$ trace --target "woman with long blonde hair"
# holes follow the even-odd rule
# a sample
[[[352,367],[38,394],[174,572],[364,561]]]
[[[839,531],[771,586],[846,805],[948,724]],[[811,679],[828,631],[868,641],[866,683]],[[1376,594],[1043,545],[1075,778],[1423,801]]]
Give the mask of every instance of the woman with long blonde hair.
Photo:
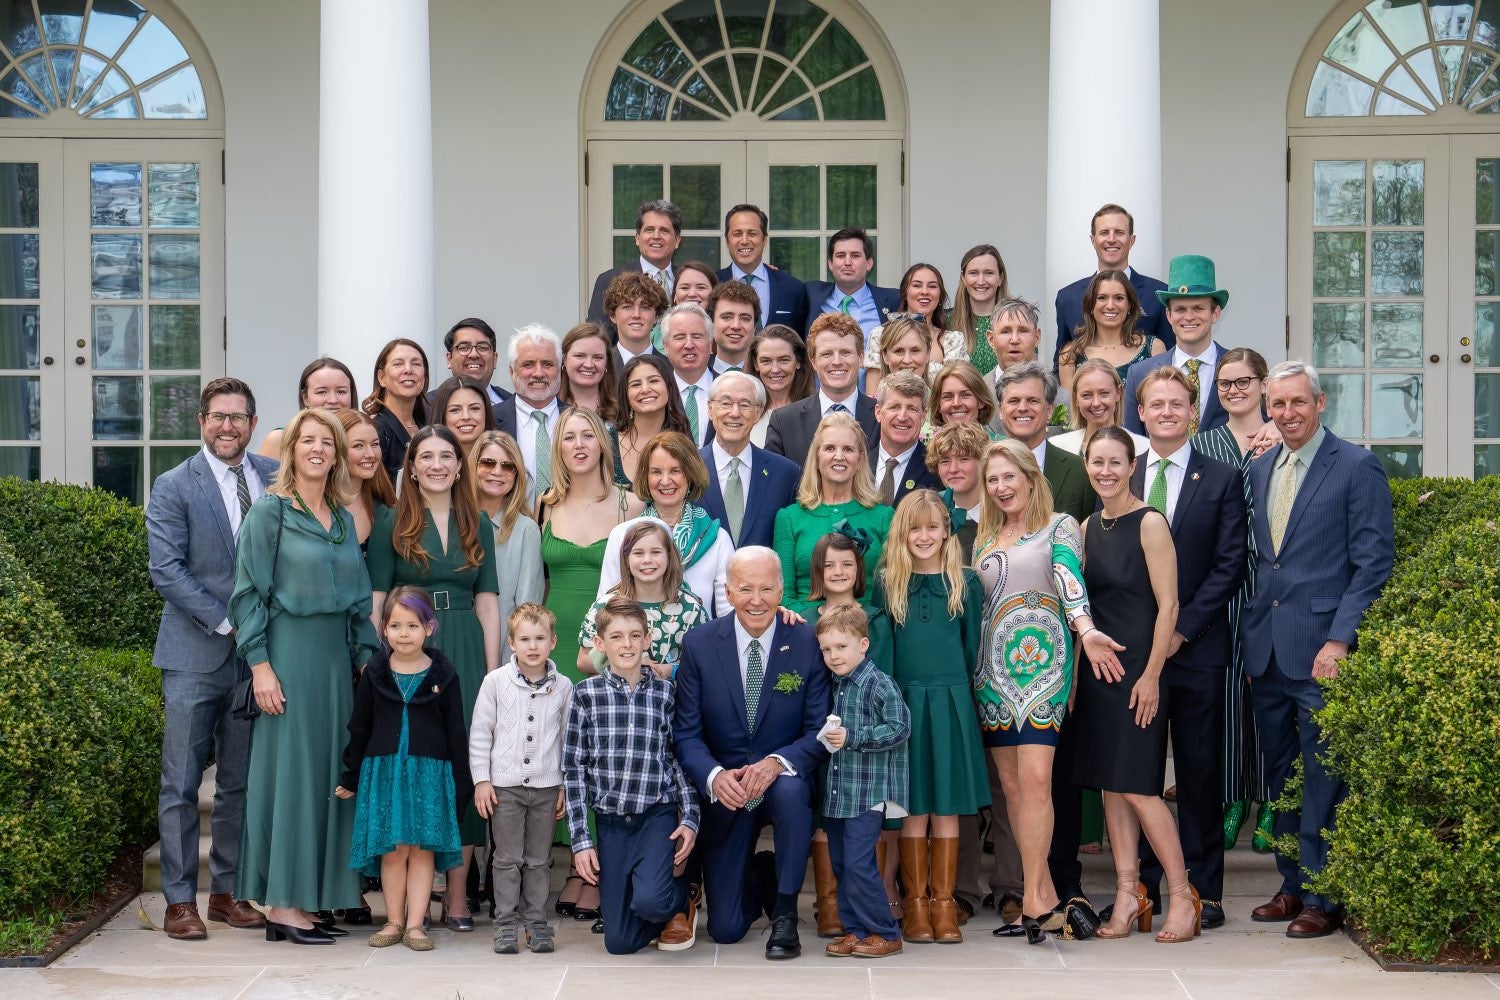
[[[526,472],[520,447],[511,435],[498,431],[486,431],[476,440],[470,450],[467,463],[468,481],[474,492],[479,512],[492,525],[498,585],[501,660],[509,658],[508,619],[514,608],[524,603],[540,603],[546,596],[540,532],[527,503]]]
[[[1133,406],[1135,402],[1126,400],[1123,381],[1116,367],[1103,359],[1093,358],[1081,362],[1074,371],[1069,389],[1072,430],[1049,438],[1049,442],[1073,454],[1083,455],[1088,442],[1097,431],[1108,426],[1123,426],[1127,405]],[[1149,439],[1131,432],[1138,452],[1145,451]]]

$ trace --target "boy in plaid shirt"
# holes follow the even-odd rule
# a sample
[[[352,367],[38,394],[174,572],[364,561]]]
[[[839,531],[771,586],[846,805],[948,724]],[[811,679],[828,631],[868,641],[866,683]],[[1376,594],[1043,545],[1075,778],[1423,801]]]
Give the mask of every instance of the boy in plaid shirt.
[[[674,866],[683,864],[691,853],[698,829],[699,807],[696,794],[674,757],[672,737],[674,684],[641,667],[649,632],[645,612],[636,602],[616,596],[596,613],[596,647],[608,659],[607,673],[585,679],[574,687],[563,753],[564,788],[576,873],[587,882],[600,887],[605,949],[612,954],[636,953],[658,937],[665,924],[687,906],[686,880],[674,875]],[[588,809],[596,811],[597,848],[588,828]]]
[[[838,883],[838,910],[845,932],[825,948],[830,957],[882,958],[902,952],[900,930],[891,914],[875,853],[884,818],[906,816],[910,714],[898,687],[866,656],[869,647],[867,614],[858,604],[825,607],[815,629],[826,667],[834,674],[832,707],[839,724],[826,728],[819,738],[832,753],[822,807],[833,867]]]

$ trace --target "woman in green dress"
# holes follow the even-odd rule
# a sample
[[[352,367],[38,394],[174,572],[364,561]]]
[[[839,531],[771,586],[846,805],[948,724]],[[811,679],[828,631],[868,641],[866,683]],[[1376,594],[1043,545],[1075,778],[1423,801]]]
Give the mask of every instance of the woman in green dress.
[[[960,268],[960,282],[954,296],[954,305],[947,318],[946,329],[962,333],[969,359],[981,375],[988,375],[999,363],[987,337],[996,303],[1011,297],[1005,265],[998,249],[986,243],[972,248],[962,256]]]
[[[383,509],[369,538],[367,559],[376,617],[380,615],[386,593],[403,584],[429,591],[438,623],[431,642],[453,662],[462,692],[465,727],[471,723],[474,704],[485,674],[500,665],[498,586],[493,534],[480,516],[470,484],[464,481],[460,445],[451,430],[433,424],[412,435],[403,464],[403,484],[395,510]],[[454,931],[472,931],[473,924],[466,886],[474,847],[487,844],[488,825],[469,807],[461,823],[464,863],[447,873],[443,920]]]
[[[810,597],[813,551],[817,542],[840,522],[868,532],[871,540],[865,556],[867,570],[866,587],[873,588],[871,576],[879,560],[894,511],[880,502],[869,464],[865,437],[855,420],[846,413],[831,413],[822,420],[814,436],[799,485],[796,503],[777,512],[772,545],[780,558],[785,592],[784,605],[797,613],[806,613],[814,604]]]
[[[290,421],[283,437],[280,468],[266,495],[246,513],[238,538],[235,589],[228,606],[239,653],[251,666],[254,697],[262,713],[253,724],[236,895],[267,907],[267,939],[311,943],[332,943],[311,915],[320,910],[360,906],[360,882],[347,865],[354,804],[334,798],[346,728],[354,704],[349,663],[362,665],[376,649],[368,577],[347,506],[355,496],[347,472],[342,424],[327,410],[303,410]]]

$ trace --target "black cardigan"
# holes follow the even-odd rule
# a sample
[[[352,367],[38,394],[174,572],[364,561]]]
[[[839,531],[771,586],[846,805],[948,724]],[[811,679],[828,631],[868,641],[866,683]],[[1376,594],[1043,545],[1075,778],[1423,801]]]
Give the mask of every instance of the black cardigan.
[[[468,737],[463,715],[463,699],[459,679],[450,660],[436,647],[425,647],[424,652],[432,659],[430,670],[409,704],[408,754],[451,762],[458,816],[461,821],[474,794],[468,756]],[[351,791],[357,790],[362,763],[366,757],[395,754],[399,749],[403,704],[401,694],[389,665],[387,650],[379,650],[366,665],[356,690],[353,715],[348,725],[350,738],[343,755],[344,772],[339,785]]]

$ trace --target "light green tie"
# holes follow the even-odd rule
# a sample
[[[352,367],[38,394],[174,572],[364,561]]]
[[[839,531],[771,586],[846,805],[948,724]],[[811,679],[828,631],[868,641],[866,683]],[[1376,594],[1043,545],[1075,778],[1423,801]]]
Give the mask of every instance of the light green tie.
[[[740,472],[741,459],[732,456],[725,487],[724,504],[726,516],[732,540],[738,544],[743,522],[745,502],[743,483]]]
[[[745,701],[747,728],[753,736],[758,714],[758,706],[764,675],[764,667],[759,639],[751,639],[748,649],[745,691]],[[763,796],[749,801],[746,806],[747,810],[754,810],[763,800]]]
[[[1300,462],[1296,452],[1289,450],[1283,466],[1275,495],[1273,499],[1269,524],[1274,553],[1278,555],[1282,546],[1297,492],[1297,467]]]
[[[756,286],[758,279],[757,275],[750,273],[746,273],[743,277],[744,283],[757,293],[761,306],[760,313],[763,321],[769,303],[765,296],[761,294]],[[756,327],[757,334],[763,327],[763,322],[757,320]],[[740,370],[737,365],[733,370]]]
[[[551,488],[552,477],[550,446],[550,439],[546,425],[546,415],[541,411],[534,410],[530,416],[535,423],[535,443],[536,487],[538,495]]]
[[[696,400],[698,389],[697,385],[690,385],[686,389],[685,407],[687,411],[691,434],[695,446],[701,444],[699,433],[700,428],[698,407]]]
[[[1196,398],[1201,404],[1202,398],[1199,370],[1202,364],[1201,359],[1189,359],[1185,364],[1187,377]],[[1191,436],[1197,433],[1199,424],[1199,415],[1201,411],[1198,405],[1195,405],[1190,419],[1189,434]]]
[[[1170,459],[1162,458],[1158,464],[1156,474],[1150,487],[1147,499],[1147,503],[1165,516],[1167,509],[1167,499],[1168,487],[1166,475],[1166,470],[1171,464]]]
[[[845,295],[840,303],[840,312],[846,315],[852,315],[852,308],[855,300],[853,296]]]

